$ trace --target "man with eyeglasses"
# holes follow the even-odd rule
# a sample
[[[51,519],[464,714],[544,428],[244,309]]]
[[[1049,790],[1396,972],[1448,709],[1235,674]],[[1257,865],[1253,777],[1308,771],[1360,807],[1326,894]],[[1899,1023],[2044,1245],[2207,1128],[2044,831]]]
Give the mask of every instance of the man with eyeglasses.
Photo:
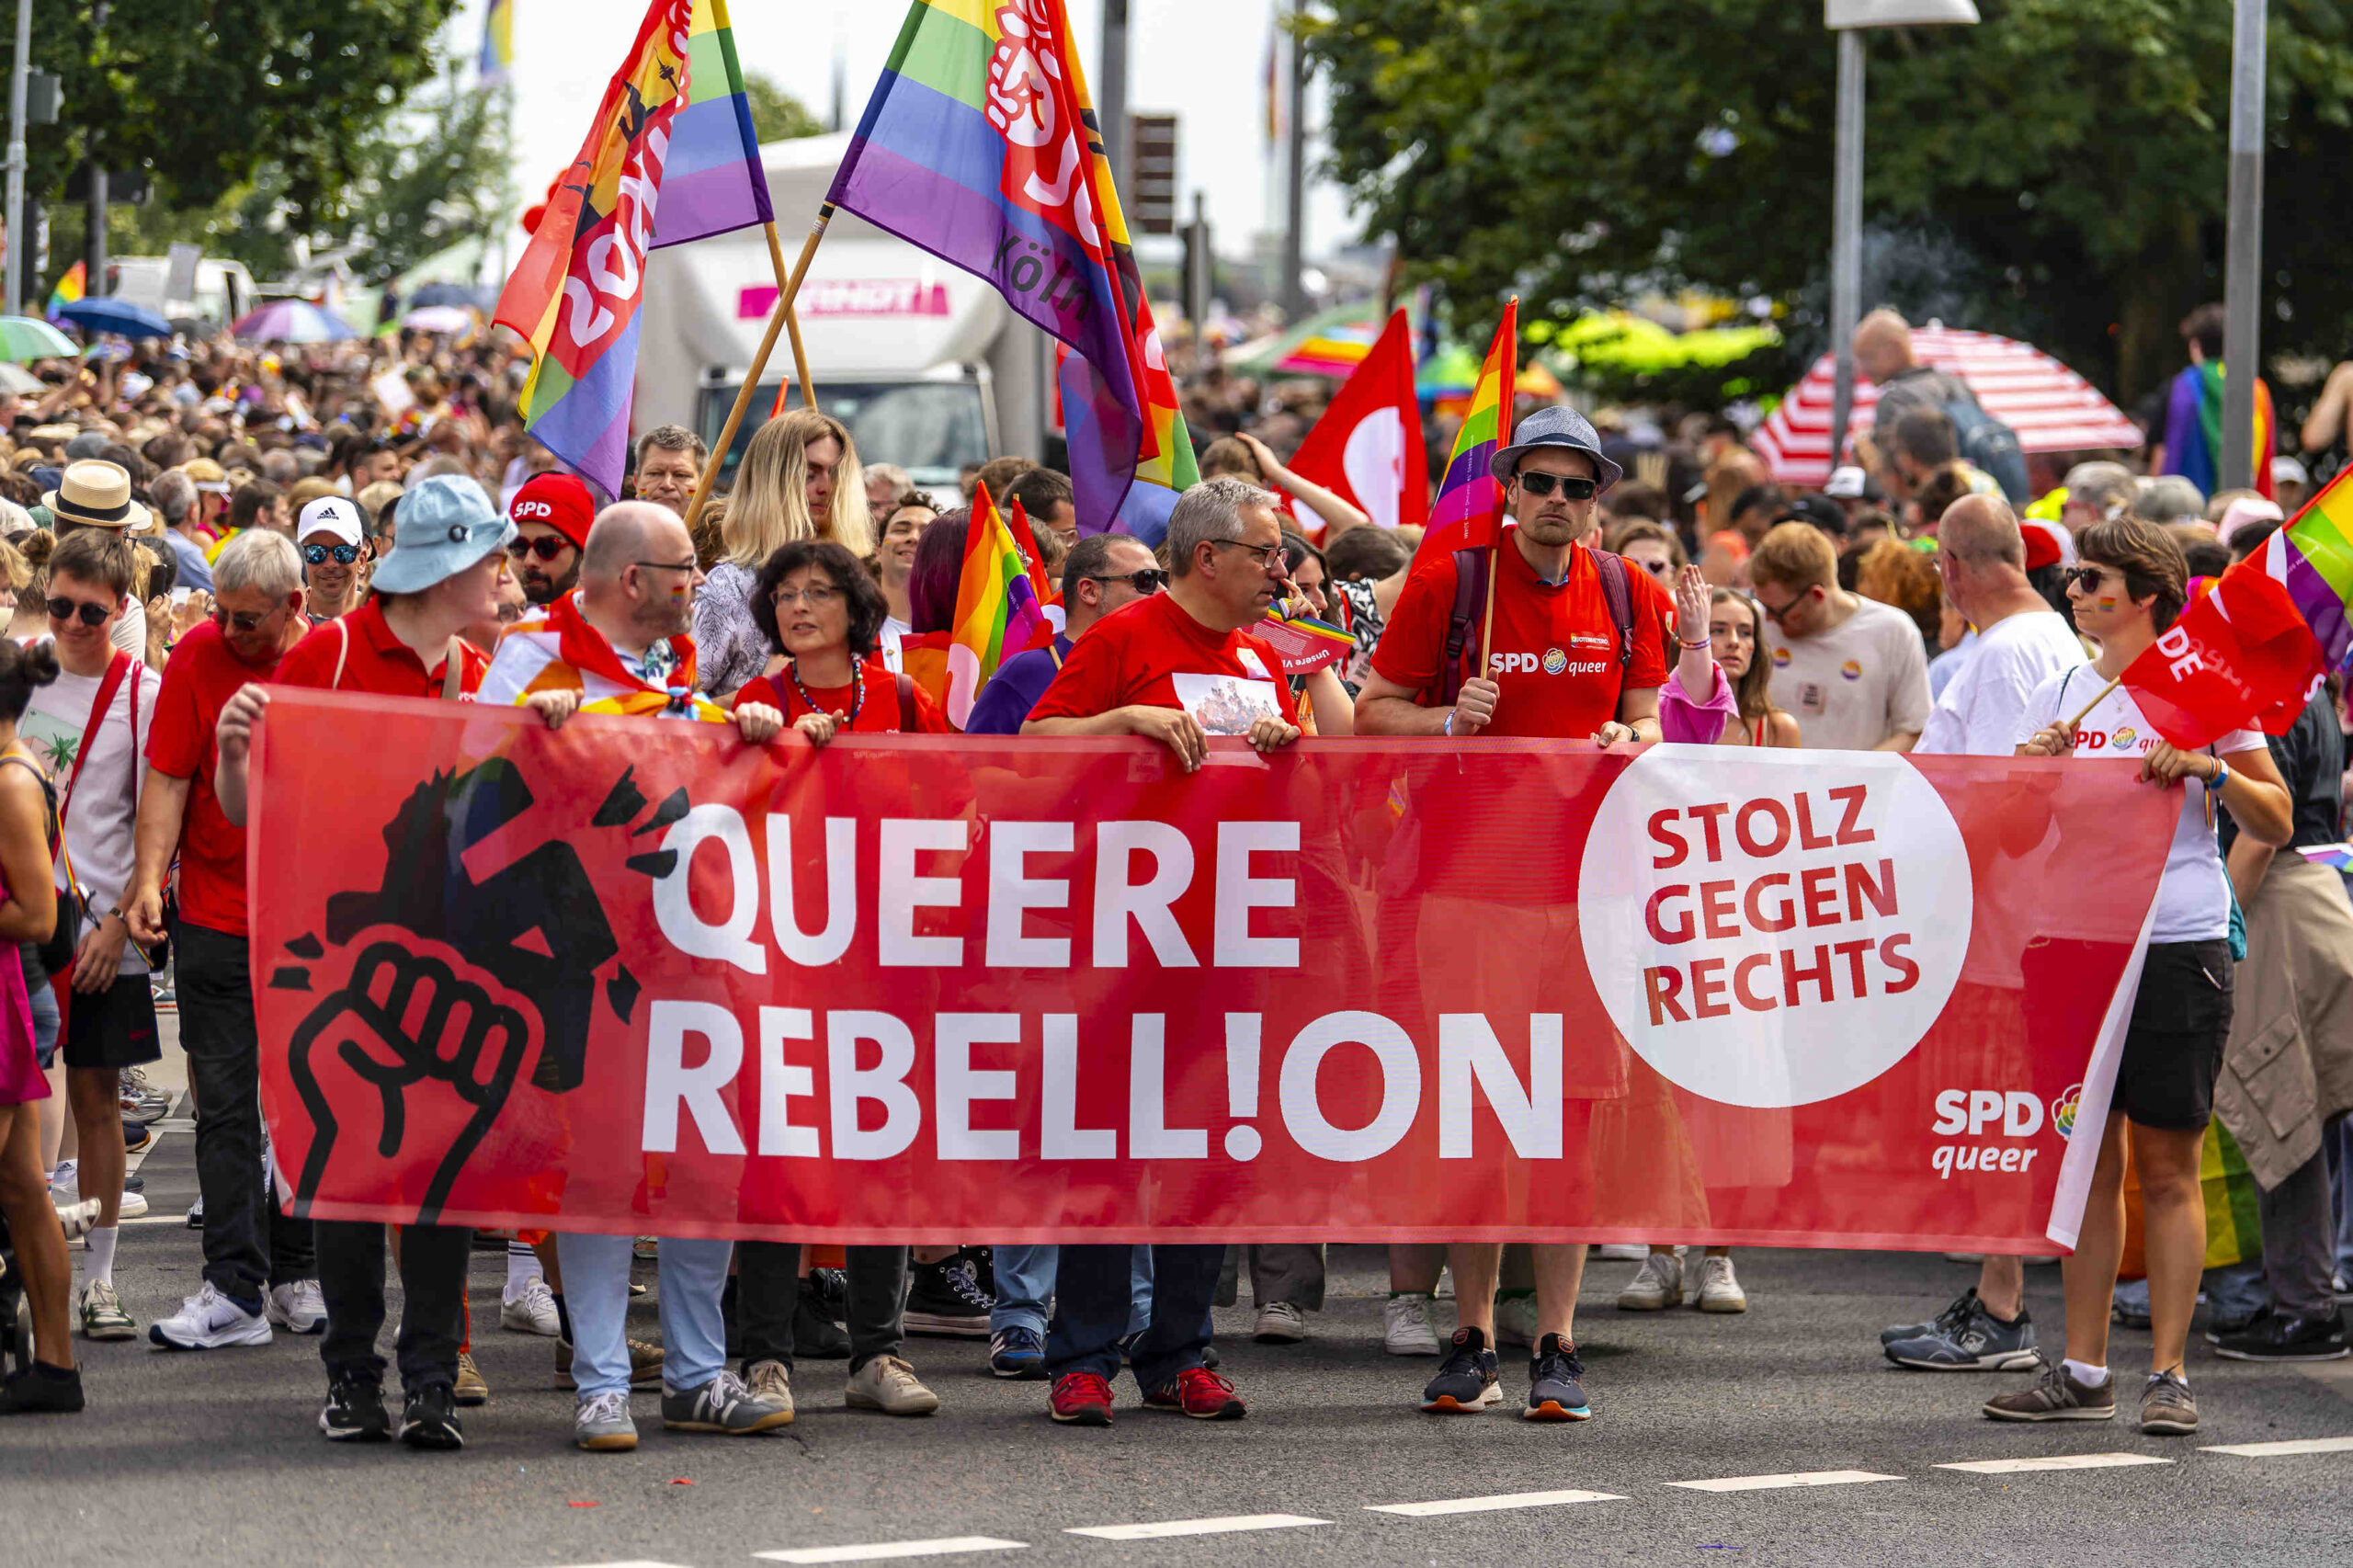
[[[1098,619],[1075,644],[1020,728],[1023,735],[1136,735],[1167,745],[1188,773],[1203,763],[1208,733],[1244,734],[1262,755],[1291,745],[1302,733],[1279,654],[1246,631],[1266,617],[1285,588],[1282,533],[1275,495],[1237,478],[1208,480],[1184,492],[1170,513],[1165,544],[1170,573],[1165,592],[1149,594]],[[1065,1245],[1059,1250],[1054,1309],[1042,1354],[1056,1422],[1101,1427],[1112,1420],[1110,1380],[1119,1373],[1123,1342],[1147,1406],[1205,1420],[1240,1419],[1246,1407],[1232,1383],[1203,1366],[1210,1342],[1209,1312],[1224,1260],[1222,1243],[1154,1244],[1152,1312],[1140,1335],[1129,1335],[1135,1299],[1132,1247],[1121,1244]]]
[[[1032,649],[1006,661],[981,692],[964,726],[967,733],[1016,734],[1072,651],[1074,644],[1108,614],[1160,590],[1167,577],[1141,540],[1125,534],[1100,534],[1079,540],[1063,562],[1061,589],[1066,625],[1051,648]],[[997,1263],[1000,1309],[1004,1306],[1005,1266],[1001,1249]]]
[[[150,946],[173,937],[182,1034],[198,1108],[196,1158],[204,1218],[202,1285],[176,1315],[151,1325],[148,1337],[161,1348],[189,1350],[268,1344],[274,1324],[298,1334],[316,1333],[325,1321],[309,1223],[281,1211],[263,1165],[263,1131],[258,1104],[258,1050],[249,964],[245,830],[227,818],[214,791],[217,722],[223,706],[247,683],[272,679],[283,655],[308,632],[300,554],[290,539],[265,528],[232,538],[214,562],[214,613],[179,639],[164,671],[138,807],[135,875],[123,908],[131,938]],[[165,932],[163,892],[177,852],[179,919]]]
[[[1795,521],[1778,524],[1765,537],[1748,560],[1754,594],[1768,620],[1761,641],[1772,664],[1769,690],[1772,704],[1796,716],[1803,746],[1810,749],[1911,751],[1932,710],[1925,649],[1918,627],[1907,614],[1839,587],[1836,546],[1818,527]]]
[[[1567,408],[1545,408],[1525,418],[1491,462],[1510,525],[1492,554],[1493,621],[1485,669],[1462,679],[1461,655],[1477,661],[1483,595],[1462,593],[1461,573],[1484,562],[1445,553],[1418,564],[1400,595],[1357,700],[1358,735],[1550,736],[1608,744],[1658,739],[1658,698],[1670,668],[1664,635],[1673,603],[1651,574],[1593,547],[1600,494],[1622,476],[1584,416]],[[1581,1244],[1531,1245],[1535,1279],[1532,1320],[1522,1294],[1498,1313],[1501,1243],[1456,1243],[1446,1250],[1457,1282],[1458,1327],[1437,1375],[1425,1385],[1419,1407],[1435,1415],[1478,1412],[1501,1402],[1498,1321],[1532,1347],[1525,1416],[1532,1420],[1584,1420],[1591,1415],[1573,1322],[1586,1250]],[[1424,895],[1419,920],[1494,930],[1495,968],[1470,978],[1492,995],[1530,995],[1545,972],[1582,961],[1547,877],[1486,877],[1483,898]],[[1573,1100],[1603,1098],[1620,1079],[1612,1053],[1566,1079]],[[1427,1294],[1437,1286],[1436,1259],[1419,1259],[1420,1278],[1392,1275],[1401,1293]],[[1430,833],[1425,865],[1437,869],[1448,852],[1443,831]],[[1527,941],[1505,939],[1504,931],[1526,932]]]
[[[306,589],[305,616],[312,626],[321,625],[339,618],[358,604],[360,581],[359,563],[365,556],[362,516],[356,502],[337,494],[313,499],[301,509],[296,530],[298,548],[303,561]]]
[[[545,607],[572,591],[579,581],[582,549],[595,516],[594,501],[585,483],[574,475],[552,471],[535,475],[520,487],[507,511],[517,530],[506,546],[515,570],[532,606]]]

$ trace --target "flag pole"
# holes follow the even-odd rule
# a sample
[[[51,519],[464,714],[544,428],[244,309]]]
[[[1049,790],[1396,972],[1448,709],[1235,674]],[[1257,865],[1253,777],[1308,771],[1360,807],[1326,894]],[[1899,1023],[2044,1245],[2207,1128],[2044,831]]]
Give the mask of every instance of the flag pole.
[[[789,279],[775,223],[770,222],[763,225],[783,307],[786,330],[794,358],[796,376],[802,389],[804,406],[814,410],[817,404],[797,314],[791,303],[791,296],[798,290]]]
[[[2110,681],[2088,702],[2071,718],[2064,722],[2067,728],[2072,730],[2080,725],[2092,710],[2122,684],[2120,676]]]
[[[764,335],[718,439],[710,452],[684,518],[690,532],[707,503],[768,358],[786,324],[794,298],[835,209],[830,202],[821,206],[789,278],[783,284]]]
[[[1504,327],[1510,335],[1503,349],[1497,413],[1497,449],[1511,446],[1517,392],[1517,294],[1507,303]],[[1488,678],[1494,613],[1498,586],[1499,551],[1506,519],[1499,515],[1495,520],[1493,540],[1487,551],[1487,572],[1477,678]],[[1499,513],[1506,508],[1499,494],[1497,500]]]

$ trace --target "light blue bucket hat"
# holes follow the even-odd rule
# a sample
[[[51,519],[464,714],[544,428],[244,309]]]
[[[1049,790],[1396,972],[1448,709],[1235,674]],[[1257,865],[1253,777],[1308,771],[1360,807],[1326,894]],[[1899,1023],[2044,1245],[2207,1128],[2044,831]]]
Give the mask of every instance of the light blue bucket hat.
[[[396,503],[394,547],[376,567],[370,580],[373,588],[389,593],[419,592],[476,563],[505,546],[517,531],[474,479],[460,475],[441,474],[428,478],[404,494]]]

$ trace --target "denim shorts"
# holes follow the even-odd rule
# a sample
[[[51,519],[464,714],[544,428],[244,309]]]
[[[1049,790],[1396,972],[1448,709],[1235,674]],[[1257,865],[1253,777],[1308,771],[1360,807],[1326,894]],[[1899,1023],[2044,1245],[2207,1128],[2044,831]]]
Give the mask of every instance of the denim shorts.
[[[46,1072],[53,1066],[57,1056],[61,1032],[61,1015],[55,996],[49,983],[44,980],[38,989],[29,993],[28,1001],[33,1028],[37,1060],[42,1071]]]

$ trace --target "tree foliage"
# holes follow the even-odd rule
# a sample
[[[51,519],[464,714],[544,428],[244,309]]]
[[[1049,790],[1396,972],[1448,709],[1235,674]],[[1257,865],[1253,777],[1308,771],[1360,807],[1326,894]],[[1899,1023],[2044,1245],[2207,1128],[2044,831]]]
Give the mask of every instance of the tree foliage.
[[[751,111],[756,139],[761,144],[823,134],[824,126],[814,113],[770,77],[757,72],[745,74],[745,94]]]
[[[1330,84],[1331,167],[1417,275],[1444,284],[1461,327],[1475,335],[1516,290],[1529,312],[1565,314],[1647,288],[1691,286],[1781,302],[1794,339],[1819,347],[1830,227],[1836,48],[1818,6],[1776,1],[1329,0],[1307,44]],[[1946,299],[1948,321],[2029,336],[2127,396],[2144,391],[2179,358],[2174,323],[2199,301],[2221,295],[2231,8],[2213,0],[1980,0],[1981,25],[1870,34],[1865,221],[1877,231],[1864,304]],[[2353,158],[2353,15],[2335,0],[2271,0],[2266,228],[2267,353],[2343,353],[2353,332],[2353,275],[2341,267],[2347,221],[2313,197]]]

